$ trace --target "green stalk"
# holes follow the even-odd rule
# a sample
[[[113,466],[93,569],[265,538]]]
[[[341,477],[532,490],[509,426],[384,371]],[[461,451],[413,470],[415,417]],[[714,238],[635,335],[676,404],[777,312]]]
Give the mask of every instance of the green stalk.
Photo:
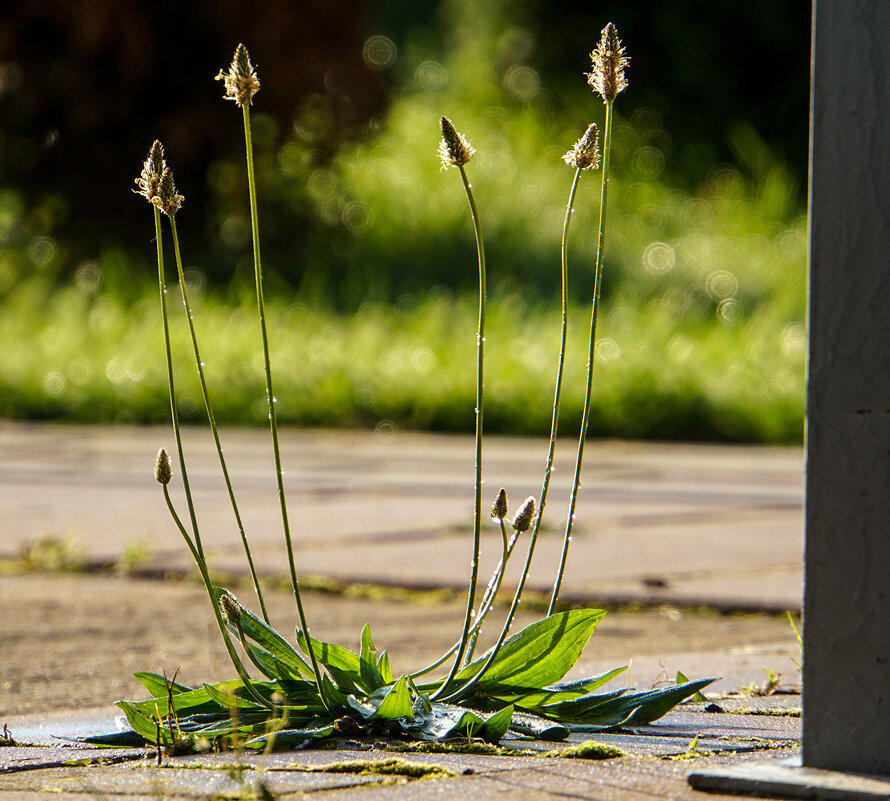
[[[187,473],[182,443],[178,412],[176,405],[167,304],[167,288],[166,288],[160,213],[158,207],[153,205],[156,235],[160,300],[165,344],[165,350],[172,423],[185,496],[195,541],[196,559],[203,563],[204,555]]]
[[[464,667],[471,662],[481,629],[482,608],[490,609],[499,591],[506,569],[507,561],[518,538],[518,534],[509,540],[503,520],[500,520],[500,527],[502,535],[502,555],[487,586],[480,605],[480,610],[472,630],[463,663]]]
[[[560,561],[548,609],[548,616],[554,612],[566,566],[568,550],[572,539],[571,535],[574,521],[577,498],[580,486],[580,480],[584,449],[589,420],[594,369],[597,321],[603,269],[603,261],[605,238],[605,220],[611,149],[612,113],[613,100],[606,101],[601,184],[601,196],[598,229],[598,240],[595,267],[589,338],[589,350],[585,398],[572,488],[564,538]]]
[[[266,326],[261,264],[255,178],[250,121],[249,104],[242,106],[245,139],[254,259],[258,312],[262,338],[267,403],[273,447],[278,492],[291,581],[301,628],[306,634],[308,644],[310,635],[302,602],[296,570],[284,488],[275,405],[276,401],[273,390],[268,338]],[[321,673],[311,645],[308,651],[320,696],[327,707],[327,702],[324,697]]]
[[[205,562],[199,555],[173,506],[166,484],[162,484],[163,494],[170,514],[183,537],[198,567],[205,588],[208,593],[217,623],[227,652],[236,670],[246,689],[255,701],[272,710],[272,705],[253,688],[252,681],[240,660],[235,650],[225,623],[222,617]]]
[[[474,546],[467,606],[463,630],[456,656],[448,675],[440,687],[430,698],[434,700],[444,693],[458,671],[468,642],[474,605],[481,547],[482,441],[483,421],[483,377],[485,330],[485,316],[487,293],[485,259],[481,225],[473,194],[463,166],[457,164],[467,196],[474,228],[477,250],[479,278],[479,307],[477,337],[477,366],[475,446],[475,495],[474,518]]]
[[[518,535],[514,534],[510,539],[505,559],[501,560],[496,567],[489,582],[470,632],[472,644],[473,637],[477,636],[486,617],[493,607],[502,580],[505,567],[518,539]],[[459,640],[435,662],[411,674],[410,678],[414,679],[427,674],[441,665],[458,649],[460,642]]]
[[[204,363],[200,355],[191,306],[188,297],[174,215],[169,217],[170,222],[180,289],[189,329],[206,412],[214,440],[223,476],[246,556],[251,576],[264,620],[268,625],[269,620],[262,591],[254,565],[249,545],[230,479],[206,382],[204,370]]]
[[[551,480],[557,434],[562,382],[564,369],[567,334],[567,240],[570,223],[572,217],[574,201],[582,170],[576,169],[567,205],[561,246],[561,339],[552,416],[550,441],[540,500],[530,535],[526,561],[518,583],[510,609],[499,637],[482,667],[471,680],[460,689],[443,700],[455,702],[465,695],[481,678],[497,655],[511,628],[530,571]]]

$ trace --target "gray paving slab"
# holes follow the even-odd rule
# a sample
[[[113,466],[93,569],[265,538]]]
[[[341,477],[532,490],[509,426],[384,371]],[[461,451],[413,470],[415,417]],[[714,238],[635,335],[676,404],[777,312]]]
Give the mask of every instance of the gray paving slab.
[[[800,609],[801,585],[803,462],[802,449],[603,441],[590,443],[563,595],[568,598],[669,603],[744,609]],[[473,439],[465,436],[285,429],[281,448],[300,573],[343,581],[426,587],[464,587],[468,578],[471,549]],[[115,561],[128,546],[144,542],[152,552],[143,567],[188,570],[188,555],[168,517],[152,472],[156,450],[173,442],[168,428],[88,427],[0,422],[0,516],[5,521],[0,556],[13,557],[38,536],[75,537],[91,560]],[[264,573],[283,574],[284,554],[267,431],[237,429],[222,431],[223,443],[258,566]],[[203,428],[185,431],[185,446],[203,539],[214,567],[243,573],[241,549],[209,434]],[[489,495],[505,485],[514,503],[539,492],[547,441],[493,436],[485,442],[484,471]],[[562,442],[529,588],[546,592],[554,581],[575,445]],[[484,531],[483,575],[498,561],[500,536],[492,525]]]
[[[687,779],[693,788],[707,791],[751,795],[760,795],[779,798],[816,799],[820,801],[886,801],[890,796],[890,776],[869,775],[801,767],[800,757],[780,760],[773,760],[741,765],[726,765],[693,771]]]

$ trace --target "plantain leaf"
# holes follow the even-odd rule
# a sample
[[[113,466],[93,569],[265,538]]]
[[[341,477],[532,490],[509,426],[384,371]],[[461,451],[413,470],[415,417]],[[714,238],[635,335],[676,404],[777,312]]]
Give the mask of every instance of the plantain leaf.
[[[708,699],[699,691],[688,699],[689,702],[706,703]],[[676,674],[676,684],[678,685],[686,683],[690,681],[688,677],[680,671],[678,670]]]
[[[697,693],[706,686],[718,680],[717,676],[679,684],[675,686],[652,691],[653,696],[644,700],[636,709],[629,723],[640,725],[651,723],[661,717],[678,704]]]
[[[560,724],[532,714],[517,711],[513,714],[509,729],[515,733],[548,741],[562,741],[570,734],[569,728]]]
[[[411,736],[423,740],[435,740],[453,737],[484,737],[486,741],[495,743],[500,740],[506,730],[503,726],[508,714],[504,709],[488,714],[452,704],[432,703],[429,713],[412,722],[400,721],[404,731]],[[491,726],[486,730],[486,724],[492,720]],[[506,710],[512,711],[508,706]]]
[[[147,742],[152,743],[159,742],[163,745],[170,745],[172,741],[172,733],[163,725],[158,723],[139,709],[134,705],[124,701],[120,701],[116,705],[123,710],[132,729]]]
[[[489,716],[485,721],[479,733],[480,737],[487,742],[497,744],[510,728],[512,719],[514,712],[514,705],[509,705]]]
[[[488,685],[541,688],[562,679],[575,664],[597,625],[606,614],[604,610],[580,609],[555,614],[534,623],[505,641],[483,678],[483,691],[487,692]],[[456,677],[457,682],[469,680],[482,668],[490,652],[486,652],[463,669]]]
[[[361,634],[360,673],[365,688],[370,692],[377,690],[386,684],[377,666],[376,651],[371,635],[370,626],[366,624],[363,628]]]
[[[221,689],[213,685],[204,684],[204,687],[211,699],[220,705],[228,709],[266,709],[258,704],[238,693],[237,690]],[[237,689],[243,690],[243,686]]]
[[[292,750],[307,746],[315,739],[325,738],[335,733],[335,726],[330,724],[299,728],[293,728],[271,733],[267,733],[244,742],[245,747],[260,749],[270,745],[273,750]]]
[[[172,688],[174,694],[176,694],[190,691],[194,688],[172,681],[160,674],[148,672],[137,672],[133,674],[153,697],[162,696],[168,694],[168,688]]]
[[[534,710],[552,704],[584,697],[627,669],[626,667],[621,667],[595,677],[552,685],[543,689],[530,687],[526,688],[508,685],[495,685],[484,682],[484,695],[490,698],[513,703],[523,709]]]
[[[393,685],[388,687],[371,718],[376,718],[393,720],[398,719],[412,719],[414,715],[411,693],[407,683],[407,676],[403,676]]]
[[[273,629],[248,609],[239,603],[242,614],[240,623],[245,637],[251,639],[286,665],[294,673],[314,680],[314,674],[311,668],[293,647]],[[214,587],[214,593],[218,604],[220,595],[229,592],[223,588]],[[238,633],[236,625],[229,623],[228,628],[236,637]]]
[[[363,682],[360,657],[354,653],[343,647],[332,643],[327,643],[310,637],[311,646],[316,659],[330,674],[340,691],[344,693],[361,695],[371,691]],[[297,628],[296,633],[299,646],[308,654],[309,647],[305,633]]]
[[[385,684],[393,683],[394,679],[387,651],[385,649],[380,655],[377,662],[377,668]]]

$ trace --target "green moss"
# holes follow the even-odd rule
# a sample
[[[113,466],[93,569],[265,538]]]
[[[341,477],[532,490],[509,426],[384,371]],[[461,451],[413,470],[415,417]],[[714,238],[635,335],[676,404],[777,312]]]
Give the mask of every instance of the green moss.
[[[458,774],[439,765],[415,763],[398,757],[391,757],[378,760],[349,760],[329,763],[325,765],[297,768],[307,772],[344,773],[362,775],[402,776],[418,779],[437,779],[454,777]]]
[[[626,757],[627,753],[616,747],[591,740],[565,749],[557,749],[543,753],[539,756],[569,759],[608,759]]]

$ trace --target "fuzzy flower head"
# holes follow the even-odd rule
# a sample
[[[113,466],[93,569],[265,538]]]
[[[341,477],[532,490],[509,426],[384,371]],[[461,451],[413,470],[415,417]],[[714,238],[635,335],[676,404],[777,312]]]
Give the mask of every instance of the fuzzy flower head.
[[[577,169],[586,170],[599,168],[600,158],[598,144],[598,129],[596,123],[591,123],[582,137],[574,144],[573,148],[562,157],[567,164]]]
[[[464,135],[457,131],[449,118],[443,116],[440,120],[440,128],[442,135],[438,148],[438,155],[442,164],[441,169],[445,170],[453,166],[461,166],[467,164],[476,152]]]
[[[491,508],[491,518],[497,522],[501,522],[506,518],[508,511],[508,502],[506,490],[501,488]]]
[[[608,103],[614,100],[616,96],[628,86],[624,71],[630,61],[625,55],[625,49],[618,37],[615,27],[612,23],[608,23],[602,32],[600,41],[595,49],[590,55],[592,63],[591,73],[587,74],[588,82],[592,89],[601,96],[604,101]]]
[[[219,598],[219,603],[220,611],[223,617],[227,622],[237,626],[240,624],[242,616],[241,605],[234,596],[224,591]]]
[[[260,83],[255,70],[250,61],[248,52],[243,44],[239,44],[236,49],[227,73],[221,70],[215,79],[223,81],[226,92],[223,98],[234,101],[240,107],[252,104],[252,98],[260,90]]]
[[[133,190],[144,197],[151,203],[158,194],[161,177],[166,164],[164,158],[164,150],[160,141],[155,140],[144,163],[142,171],[139,177],[134,180],[139,190]]]
[[[161,212],[171,217],[178,211],[185,198],[181,195],[177,194],[172,171],[166,166],[161,175],[158,191],[151,201]]]
[[[521,533],[528,530],[530,526],[535,513],[535,497],[529,496],[522,504],[512,520],[512,526],[517,532]]]
[[[159,484],[168,485],[172,477],[171,463],[167,451],[162,447],[158,453],[156,461],[154,475]]]

